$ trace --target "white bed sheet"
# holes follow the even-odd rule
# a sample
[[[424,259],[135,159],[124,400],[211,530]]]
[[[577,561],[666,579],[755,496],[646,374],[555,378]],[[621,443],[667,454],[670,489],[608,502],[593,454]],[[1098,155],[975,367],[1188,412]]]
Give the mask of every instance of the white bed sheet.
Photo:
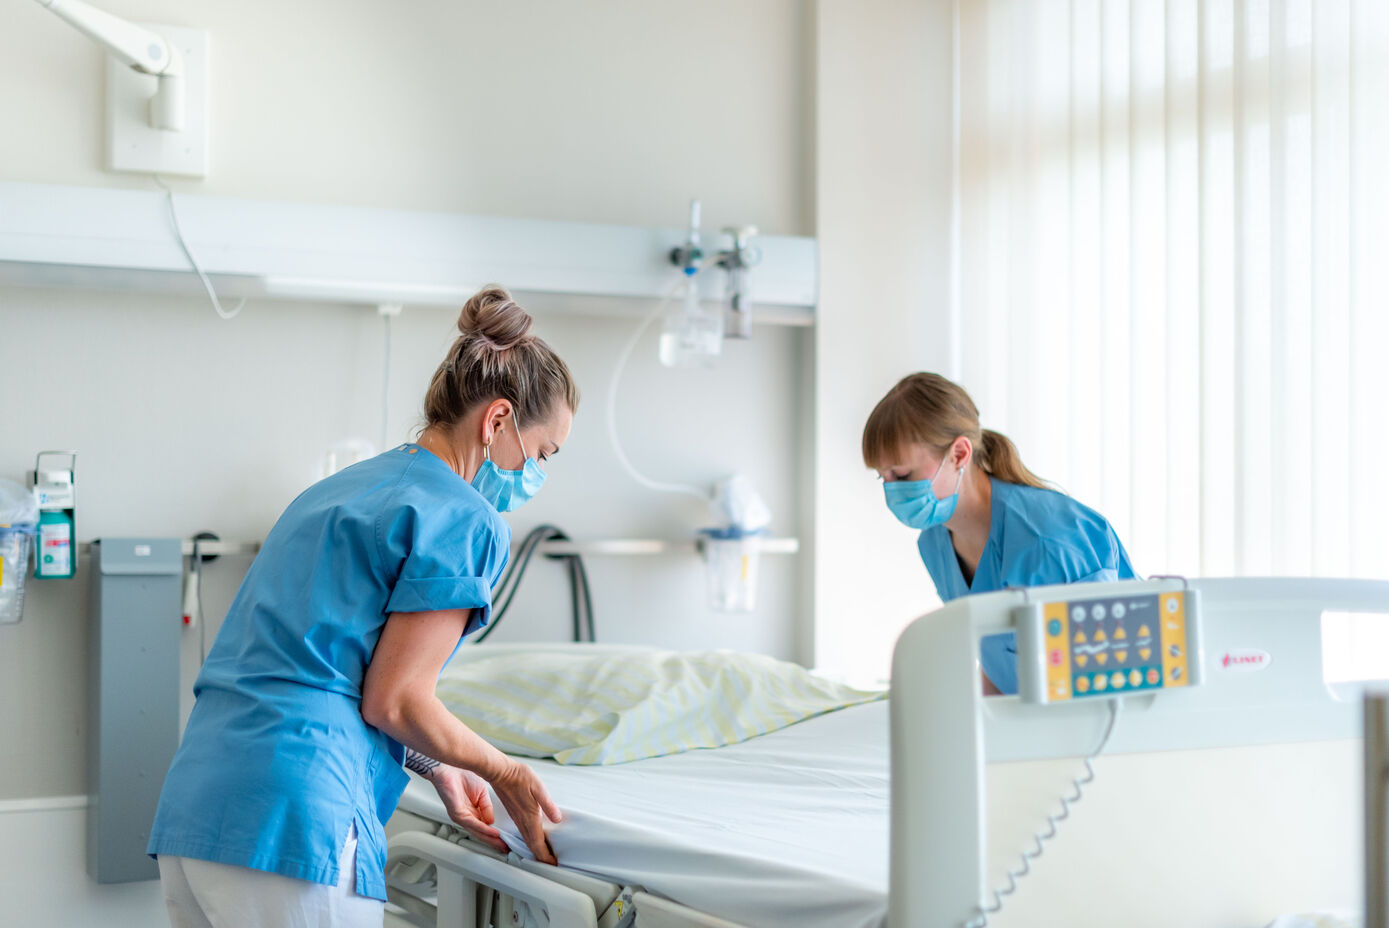
[[[606,767],[563,766],[550,761],[527,760],[539,773],[567,818],[549,834],[561,866],[648,890],[703,912],[759,928],[877,928],[886,922],[888,874],[888,710],[886,701],[836,711],[739,744]],[[427,783],[413,779],[401,807],[434,820],[447,821],[442,806]],[[498,823],[512,847],[529,856],[509,819]]]

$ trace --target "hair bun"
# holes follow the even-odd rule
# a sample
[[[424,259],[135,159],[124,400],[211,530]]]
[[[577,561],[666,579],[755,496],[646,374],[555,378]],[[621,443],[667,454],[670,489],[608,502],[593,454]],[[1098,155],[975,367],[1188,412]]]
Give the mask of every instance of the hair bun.
[[[516,303],[504,288],[494,285],[485,288],[470,298],[463,308],[458,321],[458,328],[465,337],[476,337],[494,349],[501,351],[509,349],[533,337],[529,335],[533,320],[530,314]]]

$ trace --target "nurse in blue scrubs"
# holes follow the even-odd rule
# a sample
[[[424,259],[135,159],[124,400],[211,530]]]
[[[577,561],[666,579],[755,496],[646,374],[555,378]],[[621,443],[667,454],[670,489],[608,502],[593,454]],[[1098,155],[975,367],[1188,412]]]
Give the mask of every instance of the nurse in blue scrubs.
[[[1011,587],[1132,579],[1137,576],[1121,541],[1105,517],[1044,483],[1024,466],[1013,443],[1003,435],[980,427],[977,407],[961,387],[938,374],[917,373],[904,378],[876,405],[863,431],[863,462],[882,476],[887,506],[902,523],[920,531],[917,548],[942,600]],[[1008,633],[986,636],[981,642],[981,663],[987,692],[1017,693],[1015,636]]]
[[[531,316],[495,286],[471,298],[459,316],[459,335],[433,377],[423,404],[426,425],[418,440],[359,463],[308,488],[283,512],[251,566],[195,682],[196,703],[163,788],[148,848],[157,859],[170,916],[174,926],[378,926],[383,923],[385,830],[412,768],[433,782],[453,819],[485,842],[505,852],[488,789],[500,799],[538,860],[555,863],[543,826],[560,815],[534,771],[495,749],[450,713],[435,695],[436,678],[464,638],[489,623],[492,591],[509,557],[510,530],[500,516],[534,496],[546,479],[542,464],[566,442],[579,395],[566,364],[531,331]]]

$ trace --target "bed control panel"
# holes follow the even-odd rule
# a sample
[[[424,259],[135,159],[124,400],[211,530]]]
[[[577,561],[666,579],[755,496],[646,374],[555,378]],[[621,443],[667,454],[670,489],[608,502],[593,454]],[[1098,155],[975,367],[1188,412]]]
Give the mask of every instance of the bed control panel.
[[[1016,608],[1014,618],[1017,631],[1020,695],[1029,702],[1052,703],[1084,699],[1124,697],[1130,694],[1193,686],[1203,682],[1198,596],[1192,590],[1032,603]]]

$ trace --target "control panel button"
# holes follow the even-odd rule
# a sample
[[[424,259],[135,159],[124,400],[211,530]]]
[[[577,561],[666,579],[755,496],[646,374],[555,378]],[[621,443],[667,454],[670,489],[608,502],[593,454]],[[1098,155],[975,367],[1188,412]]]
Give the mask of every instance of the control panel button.
[[[1061,666],[1063,662],[1063,655],[1061,651],[1057,649],[1054,649],[1049,652],[1049,661],[1052,666]]]
[[[1115,671],[1110,678],[1111,687],[1115,689],[1122,689],[1125,684],[1125,674],[1120,671]]]
[[[1078,693],[1088,693],[1091,687],[1091,685],[1089,677],[1083,676],[1077,678],[1075,682],[1075,688]]]
[[[1117,650],[1114,654],[1117,663],[1122,663],[1126,661],[1128,654],[1127,650]]]
[[[1146,675],[1146,682],[1150,685],[1154,685],[1158,684],[1161,678],[1159,671],[1155,668],[1148,668]]]
[[[1102,629],[1097,629],[1092,639],[1097,643],[1103,642],[1107,640],[1107,637]]]
[[[1108,654],[1104,652],[1101,652],[1095,655],[1096,663],[1102,666],[1106,664],[1108,660]]]
[[[1182,655],[1182,650],[1179,644],[1171,644],[1168,649],[1170,656],[1174,658],[1180,658]]]
[[[1111,613],[1115,619],[1122,619],[1126,613],[1125,605],[1121,602],[1112,604]]]
[[[1072,619],[1077,622],[1083,622],[1086,618],[1086,609],[1082,606],[1075,606],[1072,610]]]
[[[1048,622],[1047,630],[1049,635],[1053,637],[1059,636],[1062,630],[1060,621],[1057,619],[1053,619]]]
[[[1152,651],[1152,648],[1141,648],[1137,650],[1141,660],[1146,661],[1150,659]]]
[[[1175,614],[1178,610],[1180,606],[1178,598],[1174,596],[1167,599],[1166,606],[1167,613]]]
[[[1088,655],[1084,654],[1074,654],[1074,660],[1077,667],[1084,667],[1088,662]]]
[[[1179,666],[1176,666],[1171,669],[1170,678],[1175,681],[1182,679],[1183,673],[1183,668]]]
[[[1140,638],[1151,637],[1151,632],[1149,626],[1143,623],[1140,627],[1137,633]]]
[[[1107,689],[1109,681],[1108,676],[1104,674],[1096,674],[1093,682],[1093,686],[1096,691],[1103,691]]]
[[[1086,638],[1083,632],[1077,631],[1072,641],[1076,644],[1083,644],[1086,642]]]
[[[1106,616],[1106,610],[1104,604],[1097,604],[1092,607],[1091,613],[1092,617],[1097,621],[1103,620]]]
[[[1116,640],[1124,640],[1128,638],[1127,633],[1122,625],[1115,629],[1112,637]]]
[[[1129,672],[1129,684],[1133,687],[1137,687],[1141,685],[1143,680],[1143,674],[1136,668]]]

